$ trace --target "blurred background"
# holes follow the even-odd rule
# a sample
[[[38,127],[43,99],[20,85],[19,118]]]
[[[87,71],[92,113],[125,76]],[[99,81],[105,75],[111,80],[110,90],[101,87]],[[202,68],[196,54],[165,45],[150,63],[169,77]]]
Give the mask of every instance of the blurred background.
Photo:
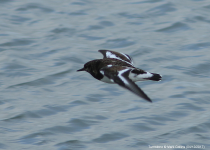
[[[0,0],[0,134],[0,149],[11,150],[20,150],[25,149],[38,150],[149,150],[153,146],[169,145],[174,147],[169,150],[181,149],[175,146],[199,145],[209,149],[210,133],[210,48],[210,1],[206,0],[110,0],[103,1],[91,0],[25,0],[18,1],[11,0]],[[125,53],[133,57],[135,66],[148,71],[162,74],[163,78],[162,82],[146,81],[137,83],[154,102],[149,103],[117,85],[108,84],[98,81],[86,72],[76,72],[89,60],[103,58],[98,49],[107,49]],[[192,148],[196,150],[202,148]]]

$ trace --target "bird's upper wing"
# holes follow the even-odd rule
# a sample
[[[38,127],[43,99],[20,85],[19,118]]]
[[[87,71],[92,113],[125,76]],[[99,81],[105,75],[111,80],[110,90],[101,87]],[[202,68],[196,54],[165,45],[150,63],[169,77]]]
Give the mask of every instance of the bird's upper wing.
[[[128,62],[130,64],[133,66],[134,65],[133,62],[132,58],[128,55],[123,53],[113,51],[109,50],[98,50],[99,52],[103,54],[104,58],[113,58]]]
[[[130,72],[133,69],[131,69],[127,67],[111,66],[109,67],[105,67],[101,69],[101,73],[102,73],[111,80],[116,83],[122,87],[127,89],[140,97],[150,102],[152,102],[150,98],[128,77]]]

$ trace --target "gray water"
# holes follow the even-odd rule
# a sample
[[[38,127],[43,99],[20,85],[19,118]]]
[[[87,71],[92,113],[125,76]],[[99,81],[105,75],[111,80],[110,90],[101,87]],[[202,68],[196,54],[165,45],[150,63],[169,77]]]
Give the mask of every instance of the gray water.
[[[92,0],[0,0],[0,109],[0,149],[11,150],[126,150],[143,150],[162,149],[179,150],[183,146],[196,146],[188,149],[197,150],[210,148],[210,40],[210,0],[108,0],[104,1]],[[108,49],[128,54],[133,57],[136,67],[149,71],[162,74],[163,78],[161,82],[146,81],[137,83],[154,102],[150,103],[116,85],[112,85],[98,81],[86,72],[77,72],[87,61],[102,58],[101,54],[96,51],[99,49]],[[160,146],[169,146],[164,149]]]

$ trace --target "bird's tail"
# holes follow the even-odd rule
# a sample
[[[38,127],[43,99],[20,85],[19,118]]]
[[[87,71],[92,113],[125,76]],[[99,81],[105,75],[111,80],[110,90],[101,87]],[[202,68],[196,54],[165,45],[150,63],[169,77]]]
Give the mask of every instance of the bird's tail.
[[[163,77],[159,74],[153,73],[151,73],[153,76],[147,79],[155,81],[160,81],[162,78]]]

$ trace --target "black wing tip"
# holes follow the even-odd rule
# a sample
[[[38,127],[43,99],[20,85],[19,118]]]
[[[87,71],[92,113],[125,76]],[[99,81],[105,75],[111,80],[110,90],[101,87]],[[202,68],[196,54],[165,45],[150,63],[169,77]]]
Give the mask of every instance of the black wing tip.
[[[104,54],[108,51],[114,53],[118,53],[120,52],[116,52],[111,50],[104,49],[101,49],[97,51],[103,54]]]
[[[145,99],[149,102],[152,103],[152,100],[150,99]]]
[[[144,92],[144,96],[140,96],[139,94],[139,96],[149,102],[152,103],[152,101]],[[142,90],[142,92],[143,92],[143,91]]]
[[[102,57],[106,58],[106,52],[109,50],[98,50],[98,52],[99,52],[104,56]]]
[[[108,51],[108,50],[101,49],[97,51],[100,52],[102,53]]]

